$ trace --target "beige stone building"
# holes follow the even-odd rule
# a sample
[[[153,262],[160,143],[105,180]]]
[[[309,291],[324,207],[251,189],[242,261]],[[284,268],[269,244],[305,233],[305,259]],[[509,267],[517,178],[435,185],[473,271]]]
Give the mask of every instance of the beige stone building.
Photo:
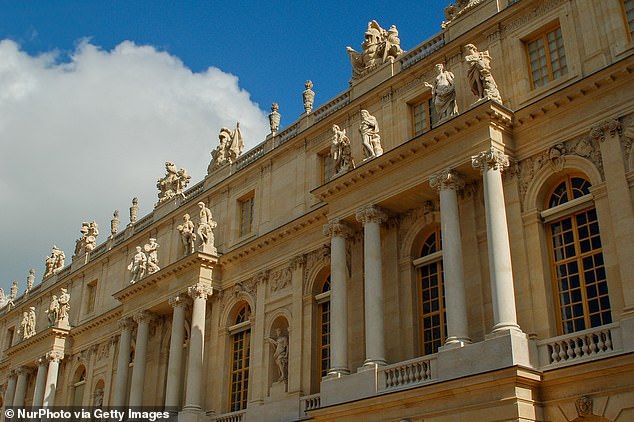
[[[179,409],[179,419],[222,422],[322,420],[353,421],[634,421],[634,95],[634,0],[461,0],[448,7],[440,34],[403,53],[395,27],[382,29],[393,22],[370,22],[360,53],[350,50],[352,73],[350,89],[315,110],[307,93],[307,112],[287,128],[278,131],[279,115],[271,117],[272,134],[255,148],[241,155],[239,129],[224,129],[207,177],[185,190],[186,174],[168,162],[168,174],[160,180],[161,199],[152,213],[132,221],[97,244],[87,222],[70,265],[49,263],[51,274],[26,295],[9,300],[0,316],[0,378],[3,406],[152,405]]]

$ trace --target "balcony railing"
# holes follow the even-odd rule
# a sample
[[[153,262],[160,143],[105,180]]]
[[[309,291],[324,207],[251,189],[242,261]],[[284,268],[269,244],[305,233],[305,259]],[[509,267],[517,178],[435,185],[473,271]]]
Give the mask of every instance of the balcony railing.
[[[430,382],[436,378],[433,374],[432,367],[436,366],[436,355],[427,355],[422,357],[379,368],[378,373],[379,380],[378,389],[380,393],[388,391],[410,388]]]
[[[612,354],[616,352],[620,349],[620,337],[621,333],[620,328],[617,324],[611,324],[600,327],[548,339],[538,342],[538,350],[540,358],[540,363],[543,369],[590,360]]]
[[[320,406],[320,394],[314,394],[312,395],[300,397],[300,408],[305,416],[308,416],[307,412],[311,410],[318,409]]]
[[[241,411],[237,411],[220,415],[215,418],[215,422],[241,422],[244,420],[244,416],[246,412],[246,410],[239,410]]]

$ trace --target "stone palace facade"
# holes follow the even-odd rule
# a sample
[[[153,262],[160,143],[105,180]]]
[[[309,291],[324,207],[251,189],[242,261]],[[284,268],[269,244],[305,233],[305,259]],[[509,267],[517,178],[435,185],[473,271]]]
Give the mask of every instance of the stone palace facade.
[[[282,130],[277,103],[270,114],[271,135],[245,154],[240,127],[222,128],[206,178],[190,187],[187,171],[168,161],[158,185],[159,199],[152,213],[138,218],[136,200],[130,210],[130,223],[120,223],[117,211],[108,236],[101,237],[96,223],[84,223],[72,258],[54,247],[42,282],[34,287],[31,273],[27,293],[3,295],[0,316],[0,377],[2,406],[162,406],[178,410],[181,421],[328,421],[633,421],[634,413],[634,0],[458,0],[446,8],[442,32],[409,51],[401,50],[398,29],[389,22],[369,22],[360,47],[348,48],[353,75],[347,91],[313,110],[314,90],[309,80],[303,95],[306,112]]]

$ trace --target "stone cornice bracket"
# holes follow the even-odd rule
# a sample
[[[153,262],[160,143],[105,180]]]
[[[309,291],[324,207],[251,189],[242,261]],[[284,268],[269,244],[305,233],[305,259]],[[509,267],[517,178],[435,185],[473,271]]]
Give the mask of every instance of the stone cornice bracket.
[[[133,322],[132,318],[128,317],[124,317],[119,320],[118,323],[120,329],[123,330],[127,329],[132,330],[133,326]]]
[[[430,186],[438,191],[448,189],[458,191],[463,189],[465,185],[464,179],[456,172],[448,168],[437,173],[432,175],[429,180]]]
[[[355,215],[357,221],[363,223],[364,225],[368,223],[373,223],[380,224],[387,220],[387,215],[380,207],[373,205],[369,205],[357,209]]]
[[[192,286],[188,287],[188,295],[193,299],[202,298],[203,300],[207,300],[207,297],[212,295],[213,291],[212,287],[206,284],[199,282]]]
[[[300,254],[293,257],[289,260],[289,269],[294,270],[298,269],[306,264],[306,257],[304,254]]]
[[[614,138],[617,134],[620,135],[622,134],[622,127],[620,123],[616,118],[612,120],[606,120],[596,124],[592,127],[590,133],[593,138],[602,142],[606,141],[606,135],[610,135],[611,138]]]
[[[181,294],[170,297],[168,300],[169,305],[173,308],[182,307],[186,307],[190,306],[192,302],[190,298],[186,295]]]
[[[63,354],[59,352],[55,351],[48,351],[46,355],[46,359],[50,362],[55,362],[59,363],[63,358]]]
[[[323,226],[323,235],[330,237],[342,237],[344,238],[351,237],[352,232],[349,226],[340,219],[336,218],[337,219],[330,220],[329,223]]]
[[[475,169],[479,168],[482,174],[483,173],[490,169],[502,171],[509,166],[509,157],[500,150],[494,147],[490,147],[489,150],[482,152],[475,156],[471,157],[472,165]]]
[[[157,318],[156,314],[146,310],[142,311],[139,311],[135,313],[133,317],[134,321],[138,324],[140,324],[143,322],[150,324],[156,320]]]

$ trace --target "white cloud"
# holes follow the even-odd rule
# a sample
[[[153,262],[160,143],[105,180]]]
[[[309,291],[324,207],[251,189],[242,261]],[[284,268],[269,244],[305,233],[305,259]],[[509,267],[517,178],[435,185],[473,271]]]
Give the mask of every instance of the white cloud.
[[[81,222],[96,219],[101,229],[100,244],[109,232],[109,222],[114,209],[120,209],[122,225],[126,224],[131,198],[138,195],[142,215],[150,211],[156,200],[156,179],[164,174],[164,162],[169,159],[190,172],[193,184],[204,178],[212,149],[216,146],[218,130],[223,126],[232,127],[238,119],[248,149],[262,141],[269,129],[266,115],[239,86],[237,77],[212,67],[201,73],[193,73],[178,58],[149,46],[139,46],[129,41],[123,42],[110,51],[105,51],[85,40],[80,43],[69,59],[61,63],[56,52],[33,57],[22,51],[14,41],[4,40],[0,42],[0,156],[4,159],[0,169],[0,231],[2,243],[0,254],[1,286],[6,289],[13,279],[19,279],[21,293],[25,286],[24,280],[30,267],[35,267],[37,279],[41,279],[45,257],[55,243],[71,257]]]

